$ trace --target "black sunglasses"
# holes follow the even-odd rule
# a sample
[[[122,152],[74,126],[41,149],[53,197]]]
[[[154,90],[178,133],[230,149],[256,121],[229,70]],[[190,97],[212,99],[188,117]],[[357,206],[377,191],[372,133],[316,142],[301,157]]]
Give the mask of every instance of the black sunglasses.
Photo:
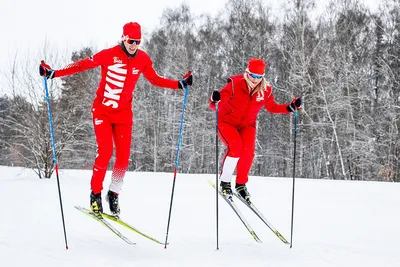
[[[134,44],[139,45],[141,41],[142,40],[131,39],[127,39],[127,43],[129,44],[133,44],[136,43]]]

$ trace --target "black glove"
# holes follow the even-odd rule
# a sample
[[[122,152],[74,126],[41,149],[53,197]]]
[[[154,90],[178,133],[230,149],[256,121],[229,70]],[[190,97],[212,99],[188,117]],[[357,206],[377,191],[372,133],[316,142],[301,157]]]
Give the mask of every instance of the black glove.
[[[41,76],[45,76],[49,79],[53,79],[55,75],[55,71],[51,69],[52,68],[43,61],[45,60],[42,60],[40,65],[39,68],[39,72]]]
[[[190,86],[191,86],[193,82],[193,78],[190,70],[183,78],[183,79],[178,82],[178,86],[181,90],[182,89],[189,85]]]
[[[301,110],[302,109],[301,104],[302,106],[302,101],[300,97],[296,98],[294,98],[292,102],[287,106],[287,110],[290,112],[293,112],[297,110]]]
[[[211,97],[211,101],[215,103],[217,103],[221,100],[221,96],[219,91],[218,90],[214,90],[212,93]]]

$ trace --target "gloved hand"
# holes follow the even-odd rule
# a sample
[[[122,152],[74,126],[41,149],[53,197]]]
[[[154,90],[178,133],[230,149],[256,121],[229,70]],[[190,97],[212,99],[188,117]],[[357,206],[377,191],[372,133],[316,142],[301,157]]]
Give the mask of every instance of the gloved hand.
[[[212,93],[211,97],[211,101],[214,103],[218,103],[221,99],[221,96],[219,91],[218,90],[214,90]]]
[[[302,101],[300,97],[296,98],[294,98],[291,103],[287,106],[287,110],[290,112],[295,112],[297,110],[301,110],[302,108]]]
[[[45,60],[42,60],[40,65],[39,68],[39,72],[41,76],[45,76],[49,79],[53,79],[55,74],[55,71],[51,69],[52,68],[43,61]]]
[[[187,85],[191,86],[193,82],[193,79],[191,71],[189,71],[183,78],[183,79],[178,82],[178,86],[180,89],[184,89]]]

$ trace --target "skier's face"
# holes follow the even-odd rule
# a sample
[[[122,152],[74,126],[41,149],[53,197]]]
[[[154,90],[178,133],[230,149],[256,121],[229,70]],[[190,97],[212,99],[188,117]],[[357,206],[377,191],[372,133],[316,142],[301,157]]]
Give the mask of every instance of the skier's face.
[[[136,52],[140,43],[140,40],[128,39],[129,40],[125,40],[124,43],[125,47],[128,52],[128,53],[133,54]]]
[[[263,75],[254,74],[247,72],[247,76],[250,81],[254,84],[257,85],[262,81]]]

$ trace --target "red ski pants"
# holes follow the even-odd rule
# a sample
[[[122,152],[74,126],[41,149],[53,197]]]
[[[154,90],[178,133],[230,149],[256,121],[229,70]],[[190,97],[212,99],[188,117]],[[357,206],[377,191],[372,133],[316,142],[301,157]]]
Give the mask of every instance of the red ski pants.
[[[113,183],[118,183],[122,184],[125,173],[128,167],[130,154],[130,149],[132,134],[133,116],[132,111],[128,109],[116,112],[108,112],[93,108],[92,111],[92,115],[97,144],[97,154],[93,168],[93,173],[91,181],[91,188],[94,194],[100,193],[103,188],[103,183],[110,159],[113,153],[113,142],[116,150],[115,157],[115,163],[113,168],[112,177]]]
[[[248,175],[250,171],[253,161],[255,148],[256,130],[255,126],[247,126],[239,128],[224,122],[220,122],[218,126],[220,140],[224,143],[227,148],[224,158],[227,156],[235,158],[239,158],[236,168],[236,183],[240,184],[244,184],[248,182]]]

